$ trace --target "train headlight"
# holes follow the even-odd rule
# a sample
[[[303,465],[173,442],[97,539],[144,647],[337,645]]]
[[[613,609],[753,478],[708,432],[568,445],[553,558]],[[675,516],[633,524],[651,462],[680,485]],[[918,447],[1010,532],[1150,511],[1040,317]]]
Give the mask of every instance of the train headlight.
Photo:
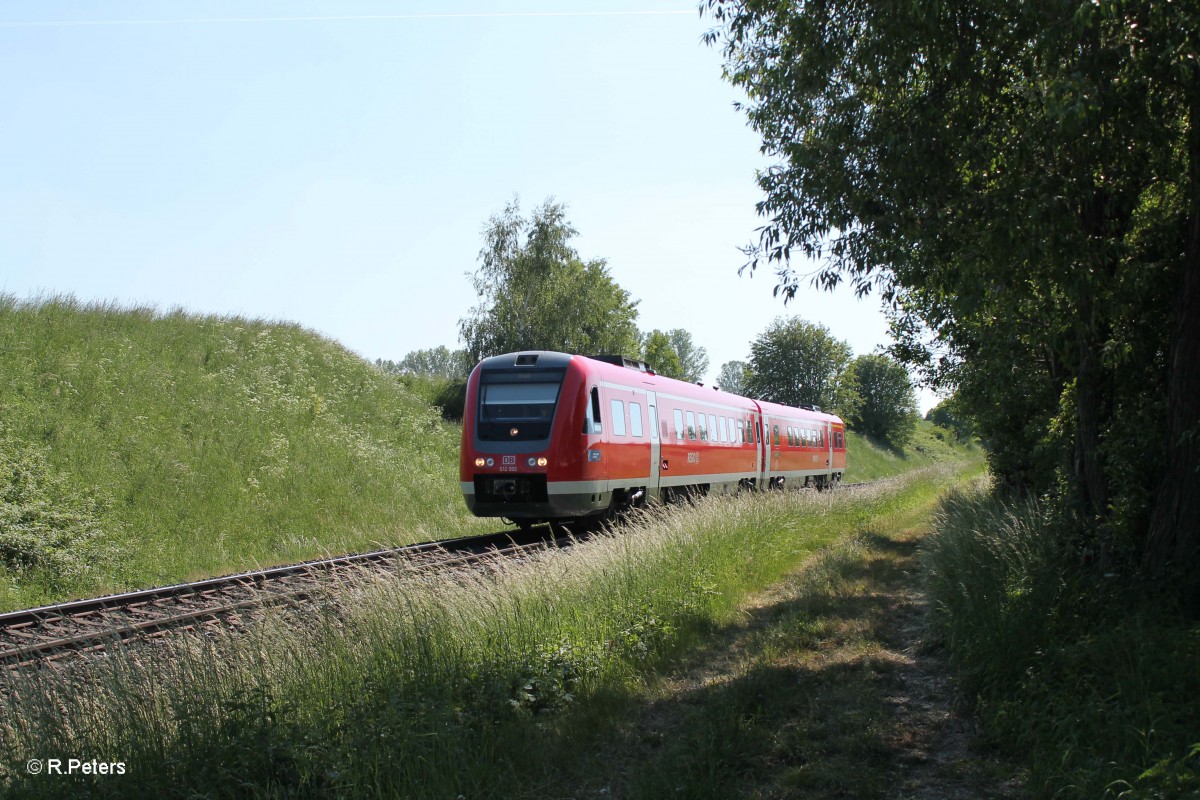
[[[484,458],[477,458],[474,463],[476,467],[484,467],[486,462]]]
[[[493,458],[489,457],[490,458],[487,458],[485,463],[487,467],[493,467],[495,462]]]
[[[548,463],[548,459],[544,457],[539,457],[537,460],[537,466],[542,467],[546,467]]]

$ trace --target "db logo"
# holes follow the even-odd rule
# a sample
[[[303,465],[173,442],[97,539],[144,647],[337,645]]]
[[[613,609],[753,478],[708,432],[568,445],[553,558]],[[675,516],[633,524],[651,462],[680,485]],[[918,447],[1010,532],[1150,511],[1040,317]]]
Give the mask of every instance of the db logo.
[[[502,461],[503,465],[516,465],[516,457],[512,455],[506,455],[508,456],[503,456]]]

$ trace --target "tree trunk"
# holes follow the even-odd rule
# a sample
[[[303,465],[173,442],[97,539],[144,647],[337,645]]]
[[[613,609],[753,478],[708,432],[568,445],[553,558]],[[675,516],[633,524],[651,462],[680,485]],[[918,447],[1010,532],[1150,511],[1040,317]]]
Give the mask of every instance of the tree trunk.
[[[1144,553],[1144,566],[1153,575],[1175,574],[1195,611],[1200,603],[1200,99],[1194,98],[1190,110],[1188,142],[1189,160],[1189,206],[1187,242],[1176,308],[1176,324],[1171,344],[1168,376],[1166,466],[1164,477],[1157,491]]]
[[[1080,350],[1076,389],[1075,482],[1080,495],[1082,509],[1090,516],[1089,524],[1108,516],[1109,490],[1101,444],[1101,430],[1108,411],[1108,399],[1104,384],[1105,377],[1094,333],[1090,331],[1076,336]]]

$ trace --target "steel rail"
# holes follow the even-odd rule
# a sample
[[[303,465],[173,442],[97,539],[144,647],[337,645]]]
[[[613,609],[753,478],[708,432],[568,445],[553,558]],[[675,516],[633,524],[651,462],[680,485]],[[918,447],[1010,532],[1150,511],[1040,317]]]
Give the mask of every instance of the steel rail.
[[[103,645],[231,617],[235,613],[309,598],[330,588],[329,577],[361,568],[377,569],[402,562],[424,569],[441,570],[478,563],[491,558],[512,557],[570,543],[572,538],[534,530],[531,535],[513,531],[417,544],[269,568],[179,584],[62,603],[0,614],[0,663],[16,668],[38,661],[49,661],[75,651],[103,649]]]

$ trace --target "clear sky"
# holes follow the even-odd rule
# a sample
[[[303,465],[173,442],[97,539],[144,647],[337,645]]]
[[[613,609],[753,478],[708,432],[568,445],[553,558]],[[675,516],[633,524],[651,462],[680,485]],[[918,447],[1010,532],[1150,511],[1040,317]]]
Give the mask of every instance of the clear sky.
[[[566,203],[582,257],[606,259],[614,279],[640,301],[639,328],[687,328],[712,358],[711,377],[726,360],[747,358],[749,342],[777,315],[797,315],[826,325],[861,355],[888,340],[878,300],[808,290],[787,306],[773,296],[774,274],[739,277],[740,247],[754,238],[760,141],[732,105],[739,94],[721,79],[721,55],[699,41],[711,22],[681,0],[177,0],[84,2],[7,0],[0,9],[0,289],[21,298],[47,292],[194,311],[292,320],[331,336],[367,358],[397,359],[417,348],[457,345],[457,323],[476,301],[466,275],[475,269],[484,223],[516,194],[527,212],[550,196]],[[923,392],[922,411],[937,401]]]

